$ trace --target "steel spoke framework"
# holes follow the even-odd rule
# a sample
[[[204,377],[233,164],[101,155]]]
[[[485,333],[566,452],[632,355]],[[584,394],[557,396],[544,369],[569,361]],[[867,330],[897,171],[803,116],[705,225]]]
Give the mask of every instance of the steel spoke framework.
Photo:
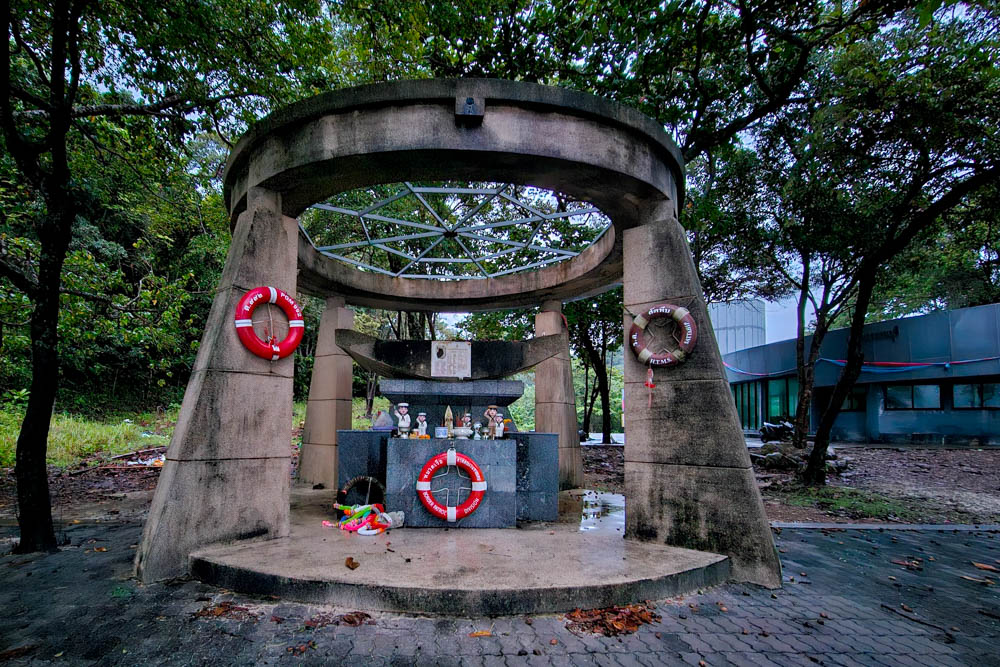
[[[340,202],[315,204],[300,220],[300,227],[318,252],[353,265],[360,269],[402,278],[438,280],[487,279],[542,267],[574,257],[604,234],[611,222],[600,210],[580,201],[556,206],[557,197],[547,191],[504,184],[481,187],[453,187],[419,186],[404,182],[399,190],[366,206],[348,206]],[[437,206],[429,199],[436,198]]]

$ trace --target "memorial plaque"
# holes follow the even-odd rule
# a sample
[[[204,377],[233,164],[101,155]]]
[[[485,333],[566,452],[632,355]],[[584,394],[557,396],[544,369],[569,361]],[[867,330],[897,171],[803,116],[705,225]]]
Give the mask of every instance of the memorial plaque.
[[[431,376],[446,378],[466,378],[471,377],[471,355],[472,343],[467,341],[431,341]]]

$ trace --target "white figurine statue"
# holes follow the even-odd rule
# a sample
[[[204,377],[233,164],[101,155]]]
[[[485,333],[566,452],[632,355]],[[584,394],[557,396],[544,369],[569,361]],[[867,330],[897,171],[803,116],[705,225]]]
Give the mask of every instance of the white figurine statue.
[[[494,418],[495,429],[494,430],[494,439],[503,439],[504,435],[505,427],[504,421],[502,413],[497,413]]]
[[[408,413],[408,403],[399,403],[396,407],[394,414],[397,419],[397,429],[401,435],[408,433],[411,425],[411,418]]]
[[[428,427],[426,419],[426,413],[420,412],[417,417],[417,432],[418,436],[423,436],[427,435],[427,429]]]

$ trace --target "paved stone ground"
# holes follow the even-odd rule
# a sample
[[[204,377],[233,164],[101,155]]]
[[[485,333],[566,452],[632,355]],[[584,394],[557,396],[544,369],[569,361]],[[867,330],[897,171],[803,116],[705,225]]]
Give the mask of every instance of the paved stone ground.
[[[662,621],[620,638],[574,635],[560,615],[461,620],[374,614],[374,624],[351,627],[342,624],[309,629],[305,622],[319,614],[341,614],[351,611],[235,595],[189,580],[143,587],[129,578],[134,547],[141,533],[138,524],[75,524],[64,530],[70,544],[54,555],[0,556],[0,664],[191,665],[214,664],[501,665],[889,665],[1000,665],[1000,587],[961,578],[1000,580],[996,573],[974,568],[972,561],[1000,567],[1000,533],[974,532],[785,529],[775,536],[784,567],[785,587],[775,592],[734,584],[687,597],[656,602]],[[256,618],[196,618],[194,612],[227,601],[246,607]],[[0,528],[0,539],[13,537],[15,528]],[[492,637],[469,637],[470,632],[488,630]],[[291,647],[304,647],[302,655],[293,655]]]

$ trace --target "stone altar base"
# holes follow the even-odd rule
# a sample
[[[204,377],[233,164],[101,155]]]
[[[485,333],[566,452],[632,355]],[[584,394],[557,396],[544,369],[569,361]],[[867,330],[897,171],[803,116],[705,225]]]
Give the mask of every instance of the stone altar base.
[[[405,511],[405,526],[410,527],[503,528],[513,527],[516,522],[516,443],[512,440],[489,441],[438,439],[420,440],[392,438],[388,440],[386,466],[386,509]],[[426,461],[451,447],[472,459],[482,471],[487,484],[482,503],[468,516],[452,523],[432,515],[422,504],[415,490],[415,485],[420,472]],[[470,480],[458,476],[458,467],[453,467],[445,474],[432,480],[432,493],[439,503],[448,506],[460,506],[469,496]]]
[[[492,442],[514,444],[516,458],[515,481],[515,512],[517,521],[554,521],[558,513],[558,437],[554,434],[530,432],[515,432],[501,440]],[[388,480],[387,465],[389,436],[386,432],[344,430],[338,431],[339,453],[338,488],[342,488],[350,479],[360,475],[374,476],[384,483]],[[407,440],[400,440],[409,447],[417,443],[438,442],[440,447],[437,451],[421,453],[426,454],[413,474],[413,483],[424,462],[432,456],[443,451],[452,443],[461,451],[465,451],[464,443],[488,443],[492,441],[459,440]],[[410,485],[408,493],[413,497],[400,503],[407,508],[412,500],[423,510],[416,497],[415,485]],[[387,505],[389,510],[402,509],[393,505],[395,499]],[[413,458],[401,453],[402,458]],[[405,485],[398,482],[401,490]]]
[[[333,490],[316,491],[299,488],[292,491],[291,536],[268,541],[206,548],[191,554],[191,574],[203,581],[232,590],[364,610],[437,614],[468,617],[564,612],[578,607],[588,609],[674,596],[721,583],[729,578],[729,559],[717,554],[622,539],[622,522],[604,524],[597,530],[581,531],[580,500],[556,522],[539,522],[531,529],[461,531],[429,528],[416,530],[402,528],[370,538],[321,526],[324,519],[332,519]],[[361,564],[355,571],[343,566],[348,555]]]

